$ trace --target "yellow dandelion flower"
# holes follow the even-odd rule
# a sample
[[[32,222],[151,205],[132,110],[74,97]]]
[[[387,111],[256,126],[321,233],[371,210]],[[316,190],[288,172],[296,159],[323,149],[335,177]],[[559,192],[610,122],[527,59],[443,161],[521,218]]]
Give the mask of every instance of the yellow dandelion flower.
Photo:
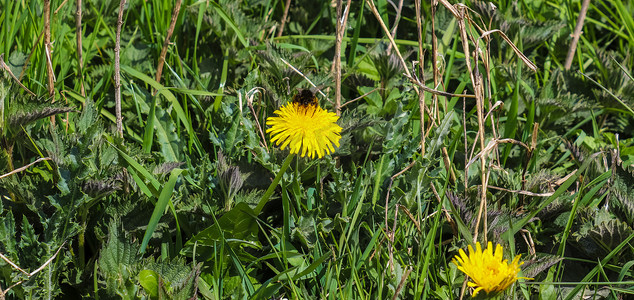
[[[479,241],[476,244],[476,251],[469,245],[468,247],[469,253],[468,257],[462,249],[459,250],[459,255],[456,255],[452,261],[457,267],[461,271],[468,275],[473,282],[468,282],[468,285],[475,288],[473,295],[474,298],[482,289],[486,292],[495,294],[505,290],[519,278],[528,279],[532,278],[517,277],[520,267],[524,263],[519,261],[522,255],[517,255],[510,264],[503,257],[503,251],[502,246],[497,244],[494,253],[491,241],[483,252]]]
[[[283,106],[274,112],[277,116],[267,118],[266,124],[271,127],[266,132],[271,134],[271,140],[283,150],[289,145],[291,154],[298,153],[303,157],[307,155],[313,159],[316,154],[320,159],[326,154],[334,153],[333,143],[336,147],[339,147],[340,133],[342,129],[336,122],[339,118],[336,114],[323,109],[316,103],[303,103],[299,101],[293,101]]]

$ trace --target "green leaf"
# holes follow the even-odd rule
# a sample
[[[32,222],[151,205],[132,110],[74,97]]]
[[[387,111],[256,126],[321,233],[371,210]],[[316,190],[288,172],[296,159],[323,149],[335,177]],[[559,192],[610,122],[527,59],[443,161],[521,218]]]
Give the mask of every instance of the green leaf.
[[[158,280],[159,276],[155,271],[149,270],[142,270],[138,276],[140,285],[144,288],[145,292],[149,294],[151,298],[158,298]]]
[[[2,249],[1,251],[10,257],[16,258],[13,256],[18,254],[16,247],[16,237],[15,224],[14,217],[12,211],[8,211],[7,213],[0,221],[3,224],[0,228],[0,241],[2,245]]]
[[[171,203],[171,197],[173,193],[176,182],[181,173],[186,174],[187,170],[179,169],[178,168],[171,171],[169,179],[167,183],[163,187],[160,194],[149,222],[145,233],[142,242],[139,253],[144,253],[151,237],[155,230],[158,223],[160,219],[164,213],[168,203]]]
[[[616,255],[620,253],[623,248],[634,238],[634,232],[630,236],[625,239],[617,246],[596,265],[580,282],[587,282],[591,280],[599,272],[600,266],[605,265]],[[585,285],[579,284],[574,287],[572,291],[567,295],[566,300],[570,300],[575,298],[580,290],[585,287]]]
[[[158,143],[159,143],[161,152],[166,162],[176,162],[180,161],[179,137],[178,137],[174,123],[164,111],[160,107],[156,107],[154,118],[155,118],[154,125]]]
[[[228,212],[218,219],[218,223],[210,226],[200,232],[189,240],[186,244],[191,249],[194,244],[211,247],[217,244],[222,238],[240,240],[247,242],[254,246],[257,240],[257,234],[259,230],[255,216],[255,212],[245,202],[240,202]]]
[[[106,280],[106,285],[107,291],[111,294],[118,294],[121,296],[127,295],[129,290],[134,290],[136,285],[132,279],[136,277],[136,271],[140,262],[140,258],[136,253],[136,247],[132,245],[129,241],[120,237],[118,233],[119,229],[116,223],[112,222],[108,227],[109,237],[107,242],[101,250],[101,255],[98,261],[99,271]]]
[[[157,97],[153,97],[149,112],[147,118],[147,123],[145,129],[143,140],[143,148],[146,153],[150,153],[152,147],[154,135],[154,128],[156,105],[156,101]]]
[[[224,90],[226,83],[228,72],[229,52],[229,48],[226,48],[223,57],[223,62],[220,81],[217,94],[218,93],[219,95],[215,97],[214,106],[214,111],[218,111],[222,102],[222,101],[224,94]]]

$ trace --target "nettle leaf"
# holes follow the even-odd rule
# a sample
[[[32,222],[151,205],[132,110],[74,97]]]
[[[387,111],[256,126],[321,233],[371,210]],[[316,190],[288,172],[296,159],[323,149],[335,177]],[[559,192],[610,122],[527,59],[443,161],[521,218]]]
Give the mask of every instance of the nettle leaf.
[[[12,211],[8,211],[6,215],[1,218],[0,222],[2,225],[0,228],[0,251],[11,258],[15,259],[18,252],[16,248],[16,234],[14,217]],[[0,214],[2,211],[0,209]]]
[[[570,242],[575,244],[577,249],[592,258],[600,258],[605,256],[628,237],[634,233],[634,229],[627,223],[617,219],[609,212],[605,210],[598,210],[589,209],[581,211],[578,217],[579,221],[582,225],[577,232],[573,233],[574,240]],[[632,255],[629,253],[630,260]]]
[[[121,63],[127,65],[131,66],[140,71],[144,73],[149,73],[154,72],[152,61],[147,59],[151,54],[151,47],[147,43],[136,40],[136,37],[131,35],[126,38],[133,39],[136,41],[139,41],[123,49],[121,57]]]
[[[194,291],[194,284],[197,280],[200,270],[200,266],[194,267],[187,266],[184,258],[180,258],[172,261],[164,261],[158,262],[153,260],[146,264],[146,268],[139,273],[139,281],[149,295],[155,294],[153,293],[166,295],[171,299],[189,299]]]
[[[559,20],[549,20],[544,22],[527,19],[510,19],[506,16],[499,19],[502,20],[500,28],[503,31],[509,36],[516,35],[518,30],[522,32],[522,42],[525,49],[534,47],[540,44],[556,35],[561,34],[561,29],[566,28],[566,22]]]
[[[40,119],[44,118],[58,114],[73,111],[73,108],[67,107],[61,107],[57,105],[40,105],[36,106],[24,107],[22,108],[25,109],[15,113],[9,116],[8,124],[16,130],[20,127]]]
[[[621,166],[615,166],[613,174],[613,183],[609,189],[609,197],[610,211],[614,213],[619,219],[629,224],[634,224],[634,175]]]
[[[98,198],[103,197],[121,189],[120,185],[118,182],[110,180],[89,180],[84,181],[81,190],[86,194],[93,198]]]
[[[128,241],[119,236],[119,229],[116,223],[112,222],[109,227],[109,236],[108,241],[103,248],[98,263],[100,276],[106,279],[106,290],[111,294],[120,293],[129,289],[134,289],[135,284],[138,273],[140,267],[141,259],[138,254],[138,245],[133,245]]]
[[[524,264],[522,267],[523,276],[533,278],[540,273],[554,265],[564,259],[561,257],[544,253],[541,253],[537,255],[524,260]]]
[[[88,130],[90,128],[96,125],[100,122],[98,112],[91,98],[86,98],[82,112],[79,119],[77,123],[77,128],[80,133],[85,134]]]
[[[28,257],[43,257],[43,249],[39,248],[38,236],[35,232],[34,228],[25,215],[23,215],[21,229],[22,232],[20,236],[20,240],[18,244],[20,250],[19,252],[22,257],[25,258],[24,261],[28,261]]]
[[[634,232],[632,228],[628,223],[622,222],[618,220],[609,220],[611,221],[601,223],[592,230],[590,231],[589,236],[593,238],[607,253],[613,249],[617,246],[627,238]]]
[[[25,93],[18,85],[13,83],[13,79],[3,76],[0,80],[0,103],[2,108],[0,111],[0,133],[4,134],[8,133],[16,134],[22,131],[22,127],[40,119],[62,113],[73,111],[75,108],[65,106],[60,102],[52,103],[46,98],[34,96]],[[6,71],[1,70],[3,75]],[[14,136],[8,136],[10,139]]]

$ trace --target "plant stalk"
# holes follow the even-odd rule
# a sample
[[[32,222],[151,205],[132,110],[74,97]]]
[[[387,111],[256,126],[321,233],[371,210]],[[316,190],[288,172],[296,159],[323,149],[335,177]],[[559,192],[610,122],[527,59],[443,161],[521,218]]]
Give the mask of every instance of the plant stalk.
[[[280,181],[286,170],[289,166],[296,154],[289,154],[283,163],[278,173],[269,187],[254,210],[255,215],[259,215],[262,210],[268,201],[270,197],[273,193],[275,189],[279,184]]]

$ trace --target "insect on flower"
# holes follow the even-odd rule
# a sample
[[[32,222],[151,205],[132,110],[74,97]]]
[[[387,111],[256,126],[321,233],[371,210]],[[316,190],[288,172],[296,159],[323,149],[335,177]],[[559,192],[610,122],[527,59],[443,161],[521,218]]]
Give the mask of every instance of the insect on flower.
[[[314,93],[309,89],[303,89],[293,96],[292,102],[298,104],[300,108],[301,107],[307,110],[312,106],[313,107],[317,107],[318,105],[318,100]],[[311,116],[314,116],[315,111],[314,109]]]
[[[320,107],[317,99],[312,91],[305,89],[300,91],[292,98],[294,99],[274,112],[277,116],[267,118],[267,125],[271,127],[265,131],[271,135],[271,141],[278,145],[282,150],[289,146],[292,153],[297,153],[303,156],[308,156],[312,158],[316,156],[320,158],[327,154],[334,153],[334,146],[339,147],[340,134],[342,129],[337,123],[338,117],[335,113],[326,111]]]

